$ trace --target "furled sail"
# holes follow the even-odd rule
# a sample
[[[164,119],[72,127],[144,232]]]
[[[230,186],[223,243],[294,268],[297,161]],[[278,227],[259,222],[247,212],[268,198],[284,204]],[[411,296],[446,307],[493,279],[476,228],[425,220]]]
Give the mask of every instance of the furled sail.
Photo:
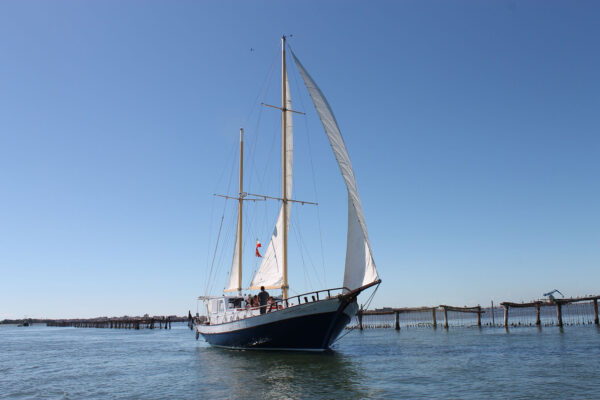
[[[290,204],[282,203],[276,224],[270,242],[264,255],[261,264],[250,285],[249,289],[260,289],[261,285],[268,289],[277,289],[282,287],[283,283],[283,267],[282,262],[283,240],[283,229],[289,230],[289,222],[291,209]],[[291,198],[292,192],[293,142],[293,134],[292,111],[287,111],[285,132],[286,138],[286,198]],[[288,79],[286,73],[286,109],[291,110],[292,106]],[[283,213],[284,207],[287,207],[287,220],[284,228]]]
[[[225,288],[224,292],[231,292],[239,290],[238,286],[240,269],[239,266],[239,258],[237,240],[239,240],[236,233],[236,240],[234,244],[234,251],[230,274],[228,286]],[[236,231],[237,233],[237,228]]]
[[[348,195],[348,224],[346,261],[343,286],[352,290],[376,281],[378,277],[370,245],[363,211],[354,174],[349,156],[335,117],[324,95],[292,51],[292,55],[314,104],[324,128],[346,184]]]

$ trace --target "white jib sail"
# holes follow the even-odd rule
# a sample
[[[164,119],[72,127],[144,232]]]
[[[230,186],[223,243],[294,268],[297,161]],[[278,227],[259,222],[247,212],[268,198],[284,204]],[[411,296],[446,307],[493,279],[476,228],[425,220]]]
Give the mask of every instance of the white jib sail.
[[[287,219],[284,229],[283,212],[283,208],[287,204],[282,204],[274,230],[271,239],[258,270],[254,276],[249,288],[258,290],[262,285],[267,289],[279,289],[283,284],[283,267],[282,262],[283,240],[283,229],[289,230],[289,223],[291,208],[289,202],[287,205]],[[285,135],[286,137],[286,198],[291,198],[292,194],[293,142],[293,133],[292,112],[287,110]],[[291,111],[292,105],[288,80],[286,74],[286,109]]]
[[[369,241],[364,215],[356,182],[350,159],[338,125],[328,102],[319,88],[292,51],[292,55],[314,104],[324,128],[346,184],[348,195],[348,225],[346,261],[343,286],[352,290],[376,281],[378,277]]]

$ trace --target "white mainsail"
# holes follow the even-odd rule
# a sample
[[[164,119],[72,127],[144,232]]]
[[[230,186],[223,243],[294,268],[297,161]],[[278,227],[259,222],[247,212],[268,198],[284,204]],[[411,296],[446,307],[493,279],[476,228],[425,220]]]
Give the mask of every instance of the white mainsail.
[[[277,289],[283,287],[283,267],[282,263],[283,241],[283,229],[289,230],[289,222],[291,209],[290,204],[282,203],[277,221],[270,242],[264,255],[261,264],[250,285],[249,289],[260,289],[262,285],[267,289]],[[293,143],[293,134],[292,111],[291,113],[292,106],[288,80],[286,72],[286,105],[287,113],[285,130],[286,140],[286,187],[285,198],[291,198],[292,193]],[[284,207],[287,207],[287,220],[284,227],[283,215]]]
[[[244,145],[243,136],[243,127],[240,130],[240,147],[239,170],[238,216],[238,219],[236,229],[236,239],[234,245],[234,253],[231,267],[229,284],[224,290],[224,292],[238,291],[241,295],[241,281],[242,267],[241,248],[243,243],[242,241],[243,193],[243,143]]]
[[[338,125],[328,102],[319,88],[292,51],[292,55],[314,104],[324,128],[346,184],[348,196],[348,224],[346,261],[343,286],[352,290],[376,281],[378,277],[369,241],[364,215],[356,182],[350,159]]]
[[[230,272],[230,276],[228,286],[224,290],[224,292],[231,292],[239,290],[238,286],[240,269],[239,266],[239,254],[237,242],[240,238],[238,238],[236,233],[236,240],[234,244],[234,250],[233,259]],[[236,231],[237,233],[237,228]]]

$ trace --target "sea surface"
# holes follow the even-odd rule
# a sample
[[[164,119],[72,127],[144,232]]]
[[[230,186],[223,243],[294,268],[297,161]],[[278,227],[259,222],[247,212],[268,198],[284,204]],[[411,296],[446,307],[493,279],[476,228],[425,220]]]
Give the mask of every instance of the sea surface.
[[[397,332],[391,329],[352,330],[336,344],[334,350],[322,354],[225,350],[208,347],[201,339],[197,341],[185,324],[174,324],[172,330],[131,330],[80,328],[53,328],[38,324],[31,327],[0,326],[0,398],[23,399],[341,399],[381,398],[526,399],[535,398],[600,399],[600,331],[596,326],[544,327],[518,327],[507,332],[502,328],[407,328]]]

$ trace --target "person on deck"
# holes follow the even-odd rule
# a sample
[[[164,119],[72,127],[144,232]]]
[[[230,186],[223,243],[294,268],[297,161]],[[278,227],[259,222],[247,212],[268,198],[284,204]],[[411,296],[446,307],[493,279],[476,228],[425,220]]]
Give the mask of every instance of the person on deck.
[[[275,301],[272,296],[269,296],[267,304],[267,312],[271,312],[273,309],[273,308],[277,309],[276,306]]]
[[[269,297],[269,295],[267,291],[266,293],[264,286],[261,286],[261,290],[258,295],[259,304],[260,308],[260,314],[264,314],[266,312],[266,308]]]

